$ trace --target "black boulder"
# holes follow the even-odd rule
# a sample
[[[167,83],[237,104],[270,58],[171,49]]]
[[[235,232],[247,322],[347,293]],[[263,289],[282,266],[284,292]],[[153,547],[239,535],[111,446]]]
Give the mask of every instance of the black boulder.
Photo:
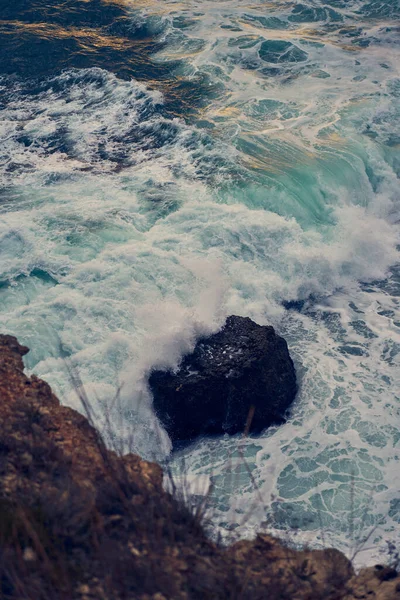
[[[156,370],[152,372],[149,379],[156,414],[166,429],[173,443],[192,440],[200,435],[233,434],[244,431],[250,414],[254,413],[251,420],[250,432],[259,432],[273,424],[279,424],[285,421],[284,415],[294,399],[297,390],[295,370],[285,340],[276,334],[272,326],[259,326],[249,318],[230,316],[221,331],[209,337],[199,340],[192,354],[185,356],[177,372]]]

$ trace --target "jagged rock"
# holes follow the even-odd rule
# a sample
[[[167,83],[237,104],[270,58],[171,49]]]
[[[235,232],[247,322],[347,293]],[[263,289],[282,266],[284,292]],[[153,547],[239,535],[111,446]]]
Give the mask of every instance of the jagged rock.
[[[174,443],[192,440],[200,435],[244,432],[251,407],[255,407],[249,431],[259,432],[271,425],[284,422],[284,417],[296,394],[296,375],[285,339],[276,334],[272,326],[259,326],[249,318],[230,316],[221,331],[198,342],[192,354],[185,356],[177,372],[153,370],[148,381],[153,394],[155,411]]]
[[[163,489],[161,468],[134,455],[120,456],[106,448],[99,434],[82,414],[61,405],[47,384],[34,376],[28,377],[23,372],[22,356],[28,351],[12,337],[0,336],[0,598],[6,600],[81,600],[86,597],[101,600],[199,600],[205,598],[220,600],[319,600],[352,600],[372,597],[376,600],[393,600],[400,596],[400,581],[394,569],[381,567],[367,569],[356,575],[349,560],[337,550],[295,550],[268,535],[259,535],[254,541],[241,541],[227,548],[216,545],[207,538],[198,519],[199,510],[194,517],[183,504]]]

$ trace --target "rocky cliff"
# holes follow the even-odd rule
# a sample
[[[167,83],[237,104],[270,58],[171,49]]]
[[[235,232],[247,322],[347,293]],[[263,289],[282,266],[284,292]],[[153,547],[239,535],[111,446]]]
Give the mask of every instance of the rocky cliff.
[[[85,417],[61,405],[47,384],[34,376],[24,375],[22,357],[28,351],[9,335],[0,338],[0,598],[24,600],[92,599],[109,600],[251,599],[290,600],[377,598],[381,600],[400,598],[400,579],[394,570],[386,567],[368,569],[355,576],[351,563],[335,549],[294,551],[270,536],[263,535],[252,541],[242,541],[228,548],[221,548],[209,541],[203,532],[200,519],[163,490],[161,468],[132,455],[121,457],[105,448],[101,438]]]

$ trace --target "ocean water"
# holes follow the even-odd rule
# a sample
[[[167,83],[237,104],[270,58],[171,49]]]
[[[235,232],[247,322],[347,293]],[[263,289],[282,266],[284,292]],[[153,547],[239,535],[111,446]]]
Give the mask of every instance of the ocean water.
[[[90,397],[100,426],[109,413],[115,438],[147,458],[159,460],[190,481],[210,483],[210,533],[227,538],[252,535],[261,527],[299,542],[334,545],[366,564],[381,558],[389,541],[400,544],[400,269],[399,265],[400,153],[400,5],[397,0],[213,1],[69,0],[60,7],[41,0],[18,0],[0,6],[0,180],[0,327],[30,347],[26,368],[47,380],[65,404],[81,409],[66,366],[73,365]],[[261,324],[271,324],[286,338],[298,372],[299,392],[288,422],[255,438],[203,439],[171,458],[169,440],[153,414],[146,376],[152,367],[177,367],[183,353],[191,351],[200,335],[217,331],[230,313],[249,316]]]

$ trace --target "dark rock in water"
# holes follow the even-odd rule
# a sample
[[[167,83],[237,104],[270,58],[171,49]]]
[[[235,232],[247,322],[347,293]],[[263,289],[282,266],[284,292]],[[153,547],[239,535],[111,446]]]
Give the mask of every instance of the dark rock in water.
[[[301,313],[306,304],[307,300],[287,300],[289,301],[284,301],[282,302],[282,306],[287,310],[293,310]]]
[[[288,310],[292,310],[296,311],[300,313],[306,314],[313,309],[313,305],[324,302],[324,298],[320,297],[310,294],[307,298],[303,299],[282,301],[282,306]]]
[[[259,432],[270,425],[284,422],[285,412],[293,401],[297,390],[295,370],[285,340],[276,334],[272,326],[259,326],[249,318],[230,316],[220,332],[198,342],[193,353],[185,357],[176,373],[169,371],[152,371],[149,381],[154,398],[154,406],[156,413],[166,429],[173,443],[192,440],[200,435],[232,434],[244,431],[252,406],[254,410],[250,432]]]

